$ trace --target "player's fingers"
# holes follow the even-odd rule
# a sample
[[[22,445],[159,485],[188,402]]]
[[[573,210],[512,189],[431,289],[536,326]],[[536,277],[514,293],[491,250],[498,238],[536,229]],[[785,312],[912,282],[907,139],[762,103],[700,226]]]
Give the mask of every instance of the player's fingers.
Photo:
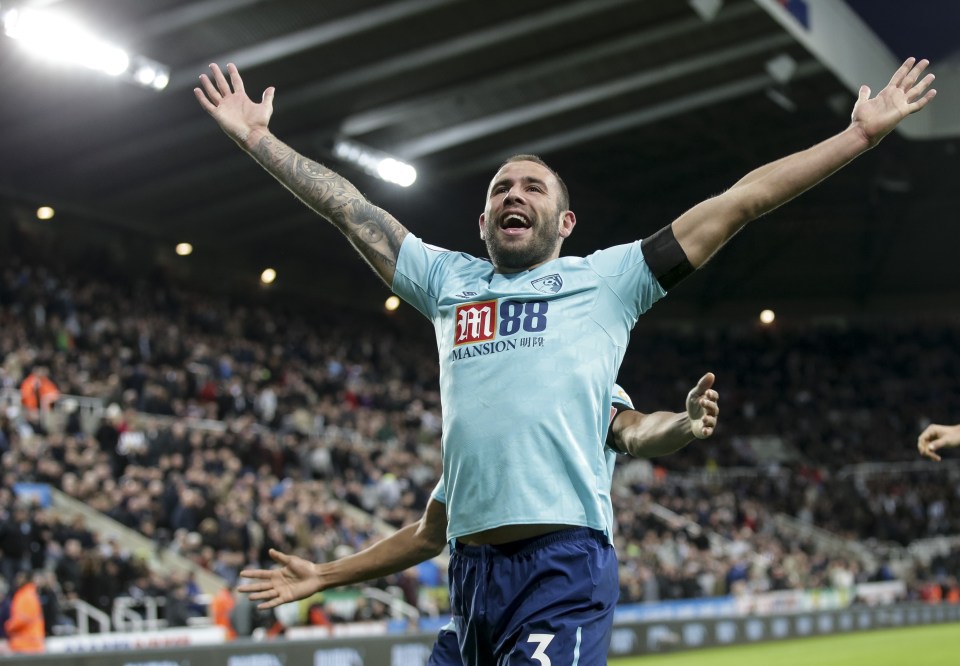
[[[914,57],[910,57],[899,67],[890,79],[890,84],[894,86],[900,86],[904,79],[913,67],[916,60]]]
[[[212,114],[216,111],[217,107],[211,103],[207,97],[199,87],[194,89],[194,93],[200,104],[203,109],[207,112]]]
[[[923,72],[929,64],[929,60],[923,59],[916,63],[905,76],[902,82],[902,86],[905,90],[909,90],[919,79]]]
[[[935,97],[937,93],[936,89],[930,89],[919,99],[911,103],[910,108],[910,112],[916,112],[923,108]]]
[[[237,587],[238,591],[246,593],[262,591],[271,588],[271,583],[267,582],[255,582],[253,583],[245,583]],[[240,576],[251,577],[245,575],[242,571]]]
[[[712,372],[708,372],[700,378],[696,386],[696,392],[701,395],[711,388],[715,380],[715,376]]]
[[[268,87],[264,92],[262,98],[262,103],[267,107],[268,111],[272,114],[273,108],[273,101],[275,93],[275,87]]]
[[[923,440],[921,435],[920,441],[918,441],[918,450],[921,456],[940,461],[940,456],[934,452],[939,448],[936,443],[931,443]]]
[[[273,589],[265,590],[249,594],[251,600],[270,600],[275,598],[279,596],[279,593]]]
[[[222,96],[214,84],[206,74],[200,74],[200,83],[203,90],[206,94],[207,99],[215,106],[219,105],[220,101],[222,100]]]
[[[916,63],[904,77],[901,86],[904,90],[909,90],[916,83],[920,76],[930,63],[930,60],[921,60],[920,62]]]
[[[216,63],[211,63],[210,68],[213,75],[213,79],[220,93],[225,96],[231,93],[231,88],[222,71]]]
[[[290,561],[291,557],[288,555],[272,548],[268,552],[271,558],[278,563],[285,565]]]
[[[935,74],[930,73],[917,83],[908,89],[907,92],[908,100],[915,100],[922,97],[935,79]]]
[[[242,80],[237,68],[234,63],[228,63],[227,70],[231,86],[235,92],[240,93],[244,92],[244,88]]]
[[[264,579],[268,579],[271,575],[271,571],[262,569],[255,569],[251,570],[247,569],[240,572],[240,577],[245,578]]]
[[[918,440],[918,443],[926,444],[930,442],[934,441],[940,437],[940,431],[939,427],[935,425],[930,425],[921,434]]]

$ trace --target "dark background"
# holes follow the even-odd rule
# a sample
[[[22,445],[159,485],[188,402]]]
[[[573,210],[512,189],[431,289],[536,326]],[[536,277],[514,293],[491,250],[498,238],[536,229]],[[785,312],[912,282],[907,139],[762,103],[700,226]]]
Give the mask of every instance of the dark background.
[[[700,200],[723,190],[752,168],[827,137],[845,127],[855,95],[834,73],[834,67],[797,41],[761,0],[728,0],[709,23],[685,0],[262,0],[138,1],[81,0],[33,4],[74,12],[115,40],[171,67],[171,85],[158,93],[87,71],[37,62],[0,34],[0,241],[10,253],[42,243],[63,261],[115,266],[125,274],[182,281],[222,291],[255,290],[261,269],[274,266],[280,278],[261,298],[379,309],[387,291],[334,229],[306,209],[229,141],[198,106],[191,90],[208,62],[237,62],[254,99],[270,84],[277,87],[272,130],[294,147],[340,171],[415,233],[437,245],[483,255],[476,224],[489,178],[504,157],[517,152],[537,152],[559,171],[569,186],[579,225],[563,251],[574,255],[648,235]],[[937,312],[960,303],[956,263],[958,246],[957,139],[949,135],[913,141],[898,133],[818,188],[747,228],[709,265],[674,291],[657,312],[682,318],[754,315],[760,306],[802,316]],[[911,54],[934,59],[940,87],[955,85],[960,5],[947,0],[912,2],[850,0],[846,3],[895,61]],[[332,141],[342,134],[415,163],[420,177],[409,190],[385,184],[333,158]],[[784,84],[771,79],[765,63],[785,53],[799,65],[793,79]],[[47,223],[32,217],[37,204],[55,205],[58,215]],[[183,240],[196,246],[192,257],[175,257],[172,247]],[[817,3],[790,1],[797,17]]]

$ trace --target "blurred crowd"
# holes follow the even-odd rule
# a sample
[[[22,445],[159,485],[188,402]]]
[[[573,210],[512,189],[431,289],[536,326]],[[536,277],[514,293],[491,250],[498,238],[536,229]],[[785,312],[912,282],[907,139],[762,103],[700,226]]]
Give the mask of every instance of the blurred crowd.
[[[157,575],[109,536],[90,532],[81,521],[63,524],[55,511],[32,506],[15,492],[19,483],[47,483],[235,584],[241,567],[267,565],[270,547],[320,562],[344,556],[380,538],[370,523],[343,509],[347,504],[397,528],[418,518],[441,471],[438,371],[429,329],[386,316],[352,313],[316,319],[156,285],[71,277],[12,262],[0,273],[0,388],[10,399],[0,418],[0,575],[10,588],[19,570],[31,571],[48,604],[78,598],[107,611],[117,596],[163,596],[171,625],[202,611],[190,603],[197,584],[181,577]],[[926,422],[960,420],[960,323],[861,325],[830,323],[790,329],[730,327],[702,330],[641,323],[618,380],[640,410],[681,410],[686,391],[705,370],[716,372],[721,399],[720,428],[714,437],[656,462],[621,461],[616,503],[623,603],[822,586],[836,587],[892,577],[888,568],[868,570],[854,557],[821,553],[815,542],[780,532],[771,517],[779,511],[853,540],[900,543],[960,532],[960,484],[955,467],[929,465],[908,474],[851,473],[851,464],[916,460],[915,438]],[[424,603],[416,574],[379,583],[398,587],[413,605]],[[105,408],[94,424],[85,423],[74,396],[97,398]],[[923,573],[947,581],[958,573],[957,556],[943,558]],[[384,612],[362,602],[353,618],[330,606],[317,615],[343,621]],[[745,465],[759,472],[725,484],[722,470]],[[649,507],[663,506],[697,528],[678,528]],[[47,630],[70,620],[53,606]],[[677,483],[699,474],[712,478],[710,483]]]

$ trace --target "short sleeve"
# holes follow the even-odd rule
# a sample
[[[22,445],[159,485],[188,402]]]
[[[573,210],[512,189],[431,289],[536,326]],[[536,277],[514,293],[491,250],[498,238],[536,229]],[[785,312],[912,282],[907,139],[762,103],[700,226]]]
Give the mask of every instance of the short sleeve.
[[[645,260],[640,240],[632,243],[615,246],[597,252],[587,257],[588,263],[614,293],[622,304],[627,307],[630,317],[634,321],[657,301],[666,294]]]
[[[433,319],[437,312],[437,302],[443,266],[451,252],[425,243],[413,234],[407,234],[400,249],[392,287],[393,292],[427,317]]]
[[[445,489],[443,476],[441,476],[432,492],[431,491],[430,499],[442,504],[446,505]]]
[[[615,384],[613,388],[612,401],[612,406],[619,411],[624,409],[635,410],[635,408],[630,397],[626,392],[619,384]]]

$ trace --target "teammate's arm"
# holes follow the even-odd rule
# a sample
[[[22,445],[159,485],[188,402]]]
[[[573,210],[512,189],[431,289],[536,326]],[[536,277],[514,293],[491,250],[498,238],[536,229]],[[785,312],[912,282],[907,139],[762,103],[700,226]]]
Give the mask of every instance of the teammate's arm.
[[[788,156],[752,171],[724,193],[701,203],[686,212],[672,223],[672,233],[692,268],[699,268],[721,247],[747,223],[771,211],[812,187],[876,144],[905,117],[923,108],[936,94],[936,90],[928,89],[934,79],[932,73],[920,78],[928,63],[909,58],[897,71],[883,90],[871,100],[868,86],[862,86],[852,113],[851,123],[844,131],[808,149]]]
[[[950,426],[950,425],[931,424],[922,432],[918,439],[918,449],[921,455],[938,461],[942,459],[937,452],[942,449],[956,447],[960,446],[960,424]]]
[[[323,590],[375,579],[399,572],[440,554],[445,546],[447,521],[445,505],[432,498],[419,522],[408,525],[368,548],[338,560],[319,564],[271,549],[269,554],[282,568],[245,570],[240,575],[257,581],[238,586],[238,591],[249,594],[251,600],[261,601],[258,608],[267,609],[289,602],[303,599]]]
[[[200,76],[201,86],[193,90],[201,106],[215,119],[219,126],[266,170],[315,212],[328,220],[342,232],[388,286],[392,286],[399,248],[409,231],[387,212],[369,202],[349,181],[326,167],[301,155],[271,134],[268,125],[273,109],[274,87],[269,87],[264,91],[261,103],[255,103],[245,93],[241,77],[233,64],[227,64],[228,80],[216,64],[211,64],[212,79],[205,74]]]
[[[631,410],[625,410],[618,413],[611,424],[610,437],[613,448],[631,456],[648,458],[672,453],[684,447],[695,439],[704,439],[711,436],[715,430],[719,413],[719,393],[712,388],[715,380],[713,373],[706,373],[687,395],[685,413],[659,412],[647,414]]]

